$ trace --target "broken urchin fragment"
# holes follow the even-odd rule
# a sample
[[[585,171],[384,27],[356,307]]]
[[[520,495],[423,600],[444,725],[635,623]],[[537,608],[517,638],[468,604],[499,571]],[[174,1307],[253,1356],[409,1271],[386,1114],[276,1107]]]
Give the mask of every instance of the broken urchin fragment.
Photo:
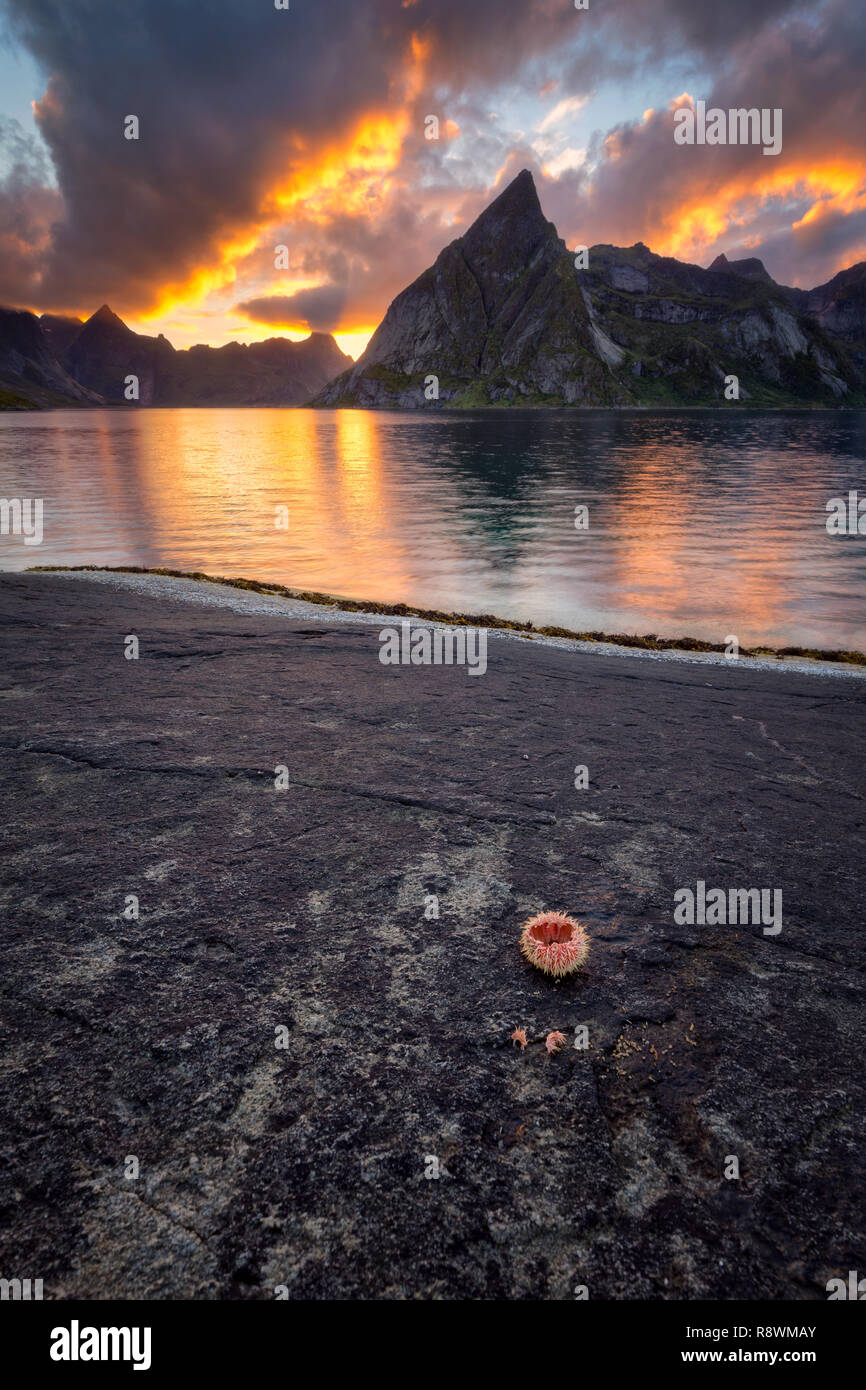
[[[525,1050],[527,1043],[527,1036],[525,1028],[520,1027],[516,1027],[511,1035],[511,1039],[515,1044],[519,1044],[521,1050]]]
[[[528,920],[524,925],[521,937],[521,950],[527,960],[545,973],[557,977],[565,976],[578,970],[586,960],[590,944],[588,935],[582,924],[564,913],[554,911],[540,913]]]

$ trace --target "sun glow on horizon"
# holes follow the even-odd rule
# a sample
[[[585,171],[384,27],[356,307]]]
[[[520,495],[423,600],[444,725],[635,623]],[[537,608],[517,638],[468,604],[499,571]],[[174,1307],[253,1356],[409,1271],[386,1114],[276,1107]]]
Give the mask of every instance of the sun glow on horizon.
[[[244,344],[260,343],[275,338],[285,338],[293,342],[301,342],[310,337],[312,330],[305,325],[291,326],[257,324],[233,314],[197,317],[193,311],[188,317],[171,316],[157,321],[120,315],[131,330],[146,336],[161,334],[178,350],[203,345],[218,348],[233,342]],[[368,328],[334,331],[332,335],[341,351],[357,360],[366,347],[375,329],[375,325]]]
[[[412,130],[412,102],[423,88],[432,42],[415,32],[410,37],[398,92],[393,104],[366,111],[340,141],[331,140],[316,150],[296,133],[286,138],[285,163],[290,172],[273,182],[263,195],[254,226],[232,230],[210,253],[209,264],[198,267],[182,281],[173,281],[161,289],[152,308],[123,319],[136,331],[151,335],[161,333],[178,349],[203,343],[217,347],[232,341],[251,343],[282,336],[298,342],[314,331],[303,318],[268,324],[242,317],[234,307],[218,308],[220,298],[238,284],[243,263],[258,254],[271,256],[295,210],[302,210],[304,222],[327,226],[336,214],[361,217],[374,215],[385,206]],[[272,270],[256,280],[254,293],[245,284],[242,298],[289,297],[302,290],[319,288],[320,280]],[[350,311],[331,331],[342,351],[357,359],[376,327],[358,324],[356,312]],[[452,139],[458,128],[446,122],[448,136]]]

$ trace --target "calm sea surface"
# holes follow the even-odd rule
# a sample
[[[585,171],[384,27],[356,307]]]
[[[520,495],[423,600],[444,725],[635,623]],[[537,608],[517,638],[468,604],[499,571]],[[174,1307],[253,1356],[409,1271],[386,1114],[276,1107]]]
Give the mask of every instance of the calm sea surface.
[[[866,535],[827,535],[826,501],[856,488],[866,498],[866,413],[666,413],[496,412],[419,414],[265,409],[65,411],[0,414],[0,497],[44,498],[44,542],[26,547],[20,537],[0,536],[0,569],[48,563],[159,566],[251,577],[360,598],[498,615],[561,626],[716,639],[866,649]],[[575,507],[588,507],[589,529],[575,530]],[[274,526],[278,507],[288,507],[288,530]]]

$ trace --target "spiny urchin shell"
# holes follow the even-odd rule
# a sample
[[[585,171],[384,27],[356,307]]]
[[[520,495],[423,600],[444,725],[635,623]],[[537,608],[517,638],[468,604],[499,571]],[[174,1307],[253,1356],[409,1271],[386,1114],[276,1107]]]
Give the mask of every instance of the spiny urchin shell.
[[[542,971],[555,977],[565,976],[579,969],[587,958],[590,942],[585,928],[581,923],[562,912],[551,911],[540,913],[528,920],[523,927],[521,938],[521,951],[527,960]]]

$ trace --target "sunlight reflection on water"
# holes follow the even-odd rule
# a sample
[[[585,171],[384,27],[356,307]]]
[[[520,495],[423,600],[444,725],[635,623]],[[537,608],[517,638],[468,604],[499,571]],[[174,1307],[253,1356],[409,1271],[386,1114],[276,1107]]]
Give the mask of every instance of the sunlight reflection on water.
[[[0,497],[43,496],[46,536],[41,547],[24,546],[20,538],[0,536],[0,566],[6,570],[47,563],[160,566],[250,577],[363,598],[498,615],[573,628],[698,636],[721,641],[731,632],[741,641],[866,648],[866,536],[828,536],[825,525],[826,501],[855,487],[866,498],[866,412],[691,412],[649,413],[505,411],[426,414],[262,409],[66,411],[0,415]],[[575,530],[573,509],[582,503],[589,508],[589,530]],[[289,507],[289,530],[275,528],[275,508]]]

